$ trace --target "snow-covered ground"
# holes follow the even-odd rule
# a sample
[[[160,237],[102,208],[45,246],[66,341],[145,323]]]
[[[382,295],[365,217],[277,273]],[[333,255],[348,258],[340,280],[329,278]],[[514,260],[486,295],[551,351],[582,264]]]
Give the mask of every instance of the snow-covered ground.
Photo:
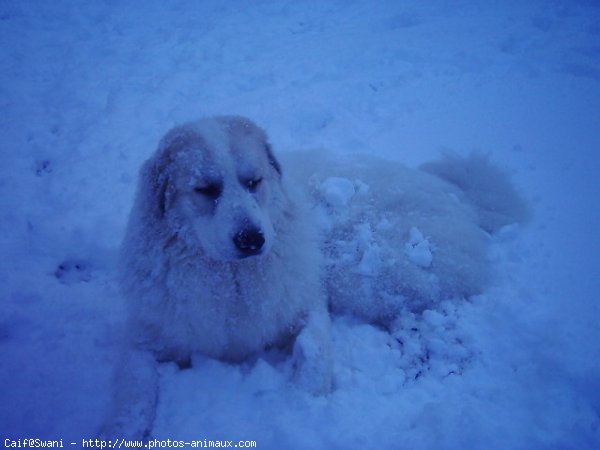
[[[416,166],[448,148],[463,153],[476,149],[490,152],[494,160],[511,172],[517,186],[533,206],[534,218],[526,227],[506,229],[493,240],[494,282],[484,294],[461,302],[448,302],[418,317],[408,314],[395,336],[349,318],[334,318],[335,392],[317,399],[289,383],[289,361],[270,355],[253,364],[234,366],[198,357],[189,371],[163,366],[160,404],[153,434],[161,439],[255,439],[259,448],[372,449],[389,448],[600,449],[600,213],[597,175],[600,171],[600,5],[593,0],[476,2],[464,1],[201,1],[5,1],[0,2],[0,132],[2,137],[0,177],[0,438],[62,438],[66,441],[94,437],[107,407],[123,309],[115,281],[115,258],[133,196],[137,169],[154,149],[160,136],[174,124],[217,113],[244,114],[266,128],[278,153],[303,148],[329,148],[337,152],[369,152]]]

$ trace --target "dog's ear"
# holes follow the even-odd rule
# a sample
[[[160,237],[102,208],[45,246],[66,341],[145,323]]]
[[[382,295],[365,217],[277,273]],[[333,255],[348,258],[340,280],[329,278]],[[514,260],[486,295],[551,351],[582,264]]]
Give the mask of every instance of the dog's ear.
[[[168,194],[170,182],[168,169],[169,163],[167,156],[163,154],[161,155],[156,155],[146,162],[142,168],[140,189],[144,190],[144,194],[146,197],[147,206],[154,217],[161,219],[164,217],[168,204]]]
[[[268,160],[270,165],[275,169],[277,173],[278,173],[280,177],[282,174],[281,166],[279,162],[275,157],[273,153],[271,145],[267,142],[266,144],[265,142],[265,148]]]

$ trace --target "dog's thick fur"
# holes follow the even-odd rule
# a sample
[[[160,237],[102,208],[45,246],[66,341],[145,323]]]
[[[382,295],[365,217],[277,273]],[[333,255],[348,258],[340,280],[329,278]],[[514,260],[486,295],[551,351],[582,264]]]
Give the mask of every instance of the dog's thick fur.
[[[264,132],[248,120],[240,117],[217,117],[183,125],[171,130],[162,140],[157,151],[142,167],[136,197],[123,244],[121,278],[129,309],[129,341],[117,382],[117,405],[113,426],[127,435],[145,435],[150,429],[156,401],[156,361],[186,362],[194,352],[227,361],[242,361],[268,347],[284,345],[298,335],[293,352],[297,381],[316,393],[328,392],[331,382],[331,357],[329,353],[328,314],[320,276],[322,264],[314,227],[306,223],[309,216],[301,207],[308,202],[297,202],[284,186],[281,169],[271,150]]]

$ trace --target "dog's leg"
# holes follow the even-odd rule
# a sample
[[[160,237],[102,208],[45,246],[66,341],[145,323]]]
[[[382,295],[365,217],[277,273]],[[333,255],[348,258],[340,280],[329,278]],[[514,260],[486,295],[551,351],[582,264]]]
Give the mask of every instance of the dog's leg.
[[[147,439],[150,435],[155,416],[158,396],[159,379],[158,372],[158,364],[154,356],[151,352],[140,350],[128,350],[123,353],[120,363],[115,373],[114,386],[114,405],[107,425],[101,432],[103,438],[114,442],[118,439]]]
[[[296,383],[316,395],[326,395],[332,390],[332,380],[333,364],[331,342],[330,319],[328,310],[324,309],[310,313],[304,328],[296,338],[293,350],[294,378]]]

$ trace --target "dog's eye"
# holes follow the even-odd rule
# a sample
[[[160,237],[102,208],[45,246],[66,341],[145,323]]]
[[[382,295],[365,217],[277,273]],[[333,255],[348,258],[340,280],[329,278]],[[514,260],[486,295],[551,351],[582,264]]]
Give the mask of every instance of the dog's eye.
[[[248,181],[246,185],[249,191],[252,192],[256,192],[259,186],[262,181],[262,179],[261,177],[257,177],[259,178],[252,179]]]
[[[221,194],[222,188],[220,184],[215,183],[211,183],[204,186],[199,186],[194,189],[195,192],[200,194],[210,199],[217,199]]]

